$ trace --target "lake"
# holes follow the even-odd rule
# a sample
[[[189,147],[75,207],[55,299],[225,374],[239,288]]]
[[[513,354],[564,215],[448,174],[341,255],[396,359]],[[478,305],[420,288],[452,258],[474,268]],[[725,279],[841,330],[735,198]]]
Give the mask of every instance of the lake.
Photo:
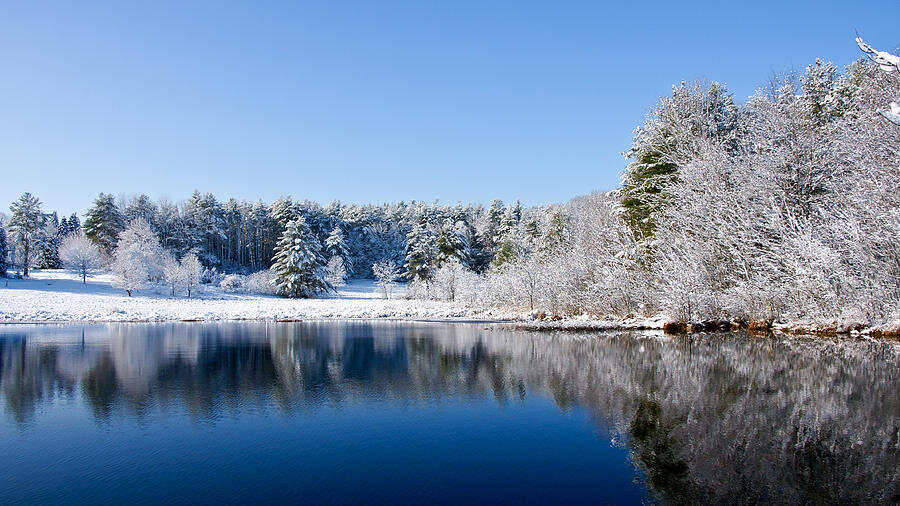
[[[739,334],[709,334],[681,337],[635,332],[581,333],[527,332],[478,323],[407,323],[384,321],[335,321],[291,323],[261,322],[0,326],[0,503],[388,503],[814,503],[888,503],[900,501],[900,344],[884,341],[752,337]]]

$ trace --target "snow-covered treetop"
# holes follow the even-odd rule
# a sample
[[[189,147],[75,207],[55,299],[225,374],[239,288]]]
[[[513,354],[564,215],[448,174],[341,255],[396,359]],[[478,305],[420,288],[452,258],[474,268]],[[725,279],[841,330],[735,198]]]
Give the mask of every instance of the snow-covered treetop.
[[[900,72],[900,56],[895,55],[884,51],[877,50],[863,41],[861,37],[857,36],[856,39],[857,44],[864,53],[884,71],[889,73]],[[896,125],[900,126],[900,105],[896,102],[890,102],[888,110],[879,110],[878,112],[887,119]]]

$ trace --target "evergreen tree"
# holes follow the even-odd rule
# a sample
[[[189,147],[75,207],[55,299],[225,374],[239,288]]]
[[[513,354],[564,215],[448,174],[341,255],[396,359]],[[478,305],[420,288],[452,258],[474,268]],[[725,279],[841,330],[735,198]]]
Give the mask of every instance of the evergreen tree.
[[[656,147],[649,145],[642,145],[630,151],[630,157],[635,160],[629,165],[623,178],[621,191],[622,203],[627,221],[637,239],[641,239],[652,236],[655,227],[651,216],[660,209],[665,197],[664,189],[674,181],[678,168],[676,164],[666,161],[664,152]]]
[[[65,237],[70,232],[68,222],[68,218],[64,216],[60,219],[59,228],[59,233],[60,237]]]
[[[8,225],[16,243],[22,250],[22,257],[23,275],[28,276],[31,263],[35,261],[36,247],[40,245],[44,230],[45,217],[42,211],[39,199],[26,192],[9,207],[12,214]]]
[[[319,292],[333,289],[326,279],[327,273],[324,267],[325,262],[321,252],[321,246],[317,238],[312,234],[307,225],[305,220],[302,216],[287,223],[279,241],[276,246],[271,269],[275,274],[275,282],[280,295],[293,298],[312,296]]]
[[[542,251],[554,251],[565,244],[568,221],[565,215],[559,211],[555,211],[551,217],[546,231],[544,235],[542,246]]]
[[[281,227],[285,227],[287,223],[297,220],[301,216],[300,207],[299,205],[293,202],[292,198],[288,196],[289,197],[281,197],[275,200],[271,207],[271,213],[272,217]],[[309,226],[308,219],[307,221],[307,226]]]
[[[666,188],[677,180],[678,164],[697,158],[700,140],[713,139],[723,141],[735,132],[738,124],[739,111],[731,95],[723,85],[714,82],[707,85],[698,82],[690,84],[682,82],[680,86],[675,86],[671,97],[663,98],[646,120],[645,125],[636,129],[632,148],[624,154],[633,161],[628,165],[622,179],[621,204],[634,235],[638,240],[651,237],[655,229],[655,217],[670,199]]]
[[[482,233],[481,241],[488,251],[493,251],[496,246],[496,242],[497,236],[505,209],[503,201],[499,199],[493,199],[487,213],[487,223],[485,228]]]
[[[210,266],[220,264],[220,257],[226,241],[225,231],[225,219],[221,206],[213,195],[209,193],[203,194],[195,190],[190,200],[185,204],[183,212],[184,220],[184,238],[182,248],[183,253],[190,251],[195,251],[203,264]]]
[[[499,244],[505,240],[509,236],[516,232],[521,214],[521,209],[519,209],[517,213],[515,206],[509,206],[505,211],[501,217],[494,240],[495,244]]]
[[[0,224],[0,277],[6,277],[8,270],[8,253],[7,234],[5,228]]]
[[[45,215],[45,220],[44,231],[40,246],[39,261],[38,263],[41,269],[57,269],[62,267],[58,249],[62,236],[60,232],[61,227],[56,211]]]
[[[525,232],[529,240],[534,243],[539,239],[541,235],[539,225],[537,219],[532,218],[525,224]]]
[[[111,254],[117,244],[118,236],[125,228],[125,219],[115,202],[112,194],[100,193],[93,206],[88,211],[83,225],[85,236],[95,242],[105,254]]]
[[[81,228],[81,224],[79,219],[76,213],[72,213],[69,217],[65,231],[64,230],[65,235],[75,232],[79,231]]]
[[[505,264],[513,262],[522,256],[524,251],[520,244],[512,236],[508,236],[498,244],[496,253],[492,261],[492,266],[499,267]]]
[[[147,195],[143,194],[137,197],[132,199],[126,206],[123,213],[127,224],[139,218],[144,219],[154,230],[158,230],[158,208],[150,199]]]
[[[345,235],[339,225],[335,226],[327,238],[325,243],[327,256],[332,257],[337,257],[341,258],[345,272],[345,277],[352,275],[352,265],[350,260],[351,256],[345,240]]]
[[[846,78],[839,75],[837,67],[832,63],[816,59],[815,63],[807,67],[806,73],[801,79],[803,93],[800,97],[803,103],[808,120],[814,125],[818,127],[822,126],[837,118],[842,117],[851,106],[856,87]]]
[[[405,277],[411,281],[427,282],[431,277],[433,273],[434,247],[429,233],[426,226],[422,223],[417,223],[412,229],[407,236],[408,245],[405,266]]]
[[[455,260],[459,261],[461,264],[466,265],[468,261],[466,257],[466,245],[458,230],[448,217],[442,226],[441,231],[436,241],[437,254],[435,261],[435,267],[439,268],[446,263]]]

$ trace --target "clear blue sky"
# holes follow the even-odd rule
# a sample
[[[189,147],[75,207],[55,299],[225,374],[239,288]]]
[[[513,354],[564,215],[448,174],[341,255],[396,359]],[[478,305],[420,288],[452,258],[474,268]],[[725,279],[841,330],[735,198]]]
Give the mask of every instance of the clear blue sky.
[[[876,47],[890,49],[900,45],[900,2],[693,2],[453,1],[442,2],[346,1],[300,2],[120,2],[4,2],[0,15],[0,209],[26,190],[39,195],[47,209],[82,213],[99,191],[184,199],[196,188],[223,197],[270,200],[284,193],[325,203],[333,199],[361,202],[426,200],[487,202],[495,197],[532,204],[564,201],[578,194],[616,187],[625,162],[621,155],[649,107],[681,79],[707,78],[725,82],[742,102],[774,72],[804,67],[818,56],[844,66],[861,55],[853,42],[855,29]]]

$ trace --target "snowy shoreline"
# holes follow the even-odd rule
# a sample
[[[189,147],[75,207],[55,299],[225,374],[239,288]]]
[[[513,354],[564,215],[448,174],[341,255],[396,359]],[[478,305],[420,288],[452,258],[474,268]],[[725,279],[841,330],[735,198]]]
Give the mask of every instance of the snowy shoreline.
[[[111,287],[108,275],[94,276],[84,285],[76,275],[60,270],[34,271],[30,279],[8,279],[0,288],[0,324],[141,323],[166,322],[269,321],[275,322],[373,319],[392,321],[498,324],[521,330],[548,331],[611,331],[632,330],[663,331],[669,320],[662,315],[650,318],[610,319],[594,319],[583,315],[559,319],[538,319],[530,312],[490,309],[476,309],[448,302],[405,299],[402,287],[395,291],[391,299],[382,299],[372,280],[355,280],[326,297],[307,299],[289,299],[271,296],[230,293],[210,286],[196,298],[175,297],[145,289],[131,297]],[[891,329],[863,328],[837,324],[795,322],[773,326],[769,331],[781,334],[858,337],[867,336],[892,335]],[[694,327],[689,332],[716,330]]]

